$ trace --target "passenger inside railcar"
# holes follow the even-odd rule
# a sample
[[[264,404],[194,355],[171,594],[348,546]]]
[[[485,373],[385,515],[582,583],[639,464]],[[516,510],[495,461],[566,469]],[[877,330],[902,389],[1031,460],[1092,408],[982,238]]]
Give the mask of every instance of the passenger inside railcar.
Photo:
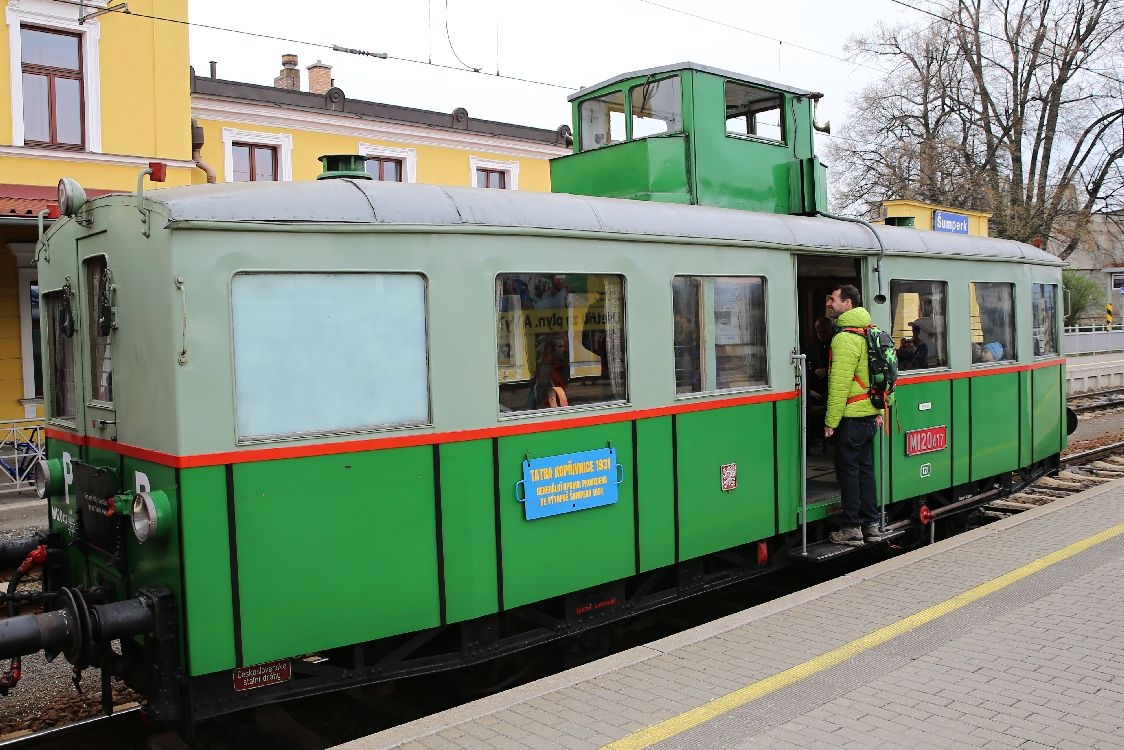
[[[500,412],[505,414],[590,404],[626,401],[623,277],[612,275],[548,273],[503,273],[495,279],[496,300],[497,366]]]
[[[923,339],[921,327],[919,321],[915,321],[910,324],[912,336],[902,340],[901,346],[897,351],[898,366],[899,370],[921,369],[927,368],[929,359],[928,346]]]

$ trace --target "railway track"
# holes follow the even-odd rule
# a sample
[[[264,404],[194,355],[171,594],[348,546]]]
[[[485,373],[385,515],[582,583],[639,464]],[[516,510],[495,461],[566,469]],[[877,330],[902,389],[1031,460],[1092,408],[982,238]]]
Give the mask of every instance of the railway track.
[[[1124,387],[1121,387],[1079,394],[1069,399],[1068,406],[1075,412],[1079,414],[1103,411],[1124,407]]]
[[[1044,477],[1012,494],[988,503],[981,511],[985,516],[996,518],[1003,517],[1041,506],[1084,490],[1124,477],[1124,440],[1063,457],[1059,473],[1052,477]]]

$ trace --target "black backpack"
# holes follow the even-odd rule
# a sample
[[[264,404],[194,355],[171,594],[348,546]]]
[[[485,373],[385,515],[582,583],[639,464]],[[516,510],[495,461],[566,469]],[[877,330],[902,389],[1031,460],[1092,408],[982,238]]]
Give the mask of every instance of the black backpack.
[[[883,409],[892,402],[898,371],[897,355],[893,340],[888,333],[873,325],[864,328],[854,327],[843,327],[839,330],[862,336],[866,341],[868,368],[870,381],[867,385],[867,393],[872,405],[878,409]]]

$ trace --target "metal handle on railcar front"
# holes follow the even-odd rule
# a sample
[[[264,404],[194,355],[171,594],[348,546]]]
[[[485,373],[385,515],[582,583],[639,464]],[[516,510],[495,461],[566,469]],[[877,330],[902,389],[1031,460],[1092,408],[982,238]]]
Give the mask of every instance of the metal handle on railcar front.
[[[807,556],[807,518],[808,514],[807,499],[807,402],[806,374],[806,355],[797,353],[795,346],[792,352],[791,361],[797,373],[797,386],[799,397],[798,402],[800,425],[800,451],[799,455],[801,491],[801,512],[802,554]]]

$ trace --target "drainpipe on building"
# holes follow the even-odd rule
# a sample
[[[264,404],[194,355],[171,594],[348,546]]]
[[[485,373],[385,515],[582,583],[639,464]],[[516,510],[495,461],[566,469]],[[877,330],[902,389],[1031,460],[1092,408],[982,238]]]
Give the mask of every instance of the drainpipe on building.
[[[196,121],[192,119],[191,124],[192,146],[192,158],[197,167],[201,169],[207,176],[207,183],[212,184],[217,183],[216,173],[212,167],[202,160],[201,151],[204,144],[204,136],[202,127],[198,125]]]

